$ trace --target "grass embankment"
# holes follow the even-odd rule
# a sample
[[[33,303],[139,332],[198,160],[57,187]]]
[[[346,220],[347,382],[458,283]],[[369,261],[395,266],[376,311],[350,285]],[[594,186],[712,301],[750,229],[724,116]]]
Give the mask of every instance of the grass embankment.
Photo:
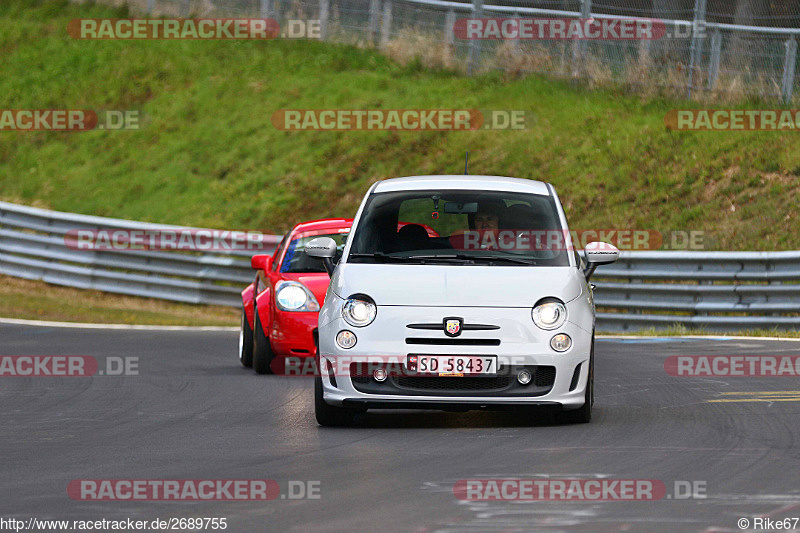
[[[462,172],[464,150],[470,150],[470,172],[543,179],[556,185],[573,228],[615,228],[706,231],[706,244],[719,249],[755,250],[800,249],[797,206],[800,202],[800,140],[797,133],[759,132],[676,132],[665,129],[663,119],[668,110],[697,105],[664,99],[648,99],[614,90],[589,90],[573,84],[536,77],[510,81],[498,73],[469,78],[458,73],[424,68],[419,60],[400,64],[372,50],[308,41],[79,41],[66,36],[67,21],[75,18],[127,17],[127,11],[89,4],[8,0],[0,3],[0,53],[3,57],[0,92],[4,109],[139,109],[148,117],[139,131],[41,132],[0,132],[0,199],[66,211],[195,226],[257,229],[280,233],[301,219],[352,215],[366,188],[375,180],[400,175]],[[525,110],[531,118],[525,131],[417,132],[283,132],[269,122],[276,109],[450,108]],[[775,107],[752,102],[740,106]]]
[[[194,326],[238,326],[239,310],[226,307],[184,304],[159,300],[111,294],[97,291],[76,289],[50,285],[39,282],[0,275],[0,317],[8,317],[37,320],[92,323]]]
[[[8,0],[0,5],[0,49],[4,58],[0,86],[4,108],[142,109],[149,119],[141,131],[65,133],[35,132],[0,134],[0,198],[61,210],[163,222],[218,227],[256,228],[278,232],[305,218],[351,215],[370,182],[397,175],[462,172],[464,150],[471,150],[470,172],[509,175],[550,181],[557,186],[574,228],[700,229],[714,233],[714,244],[722,249],[800,249],[796,206],[800,197],[800,137],[787,132],[672,132],[663,126],[666,111],[690,105],[682,101],[650,100],[606,90],[591,90],[534,77],[510,82],[497,73],[470,78],[454,73],[424,69],[417,61],[401,66],[374,51],[309,41],[79,41],[66,36],[67,21],[80,17],[123,17],[126,12],[93,5]],[[282,132],[269,122],[274,111],[282,109],[349,108],[457,108],[525,110],[534,116],[526,131],[425,132]]]

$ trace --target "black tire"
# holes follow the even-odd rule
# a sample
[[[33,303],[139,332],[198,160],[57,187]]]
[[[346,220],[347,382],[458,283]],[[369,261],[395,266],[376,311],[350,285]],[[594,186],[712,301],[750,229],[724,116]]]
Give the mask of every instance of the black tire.
[[[274,354],[271,348],[269,339],[264,332],[256,306],[255,310],[254,325],[255,323],[254,333],[253,354],[252,363],[253,369],[259,374],[272,374],[271,364],[274,358]]]
[[[585,402],[583,406],[576,410],[562,411],[560,418],[562,422],[569,423],[589,423],[592,418],[592,409],[594,402],[594,337],[593,335],[590,353],[588,378],[585,395]]]
[[[315,416],[319,425],[324,426],[348,426],[353,424],[356,410],[332,406],[326,403],[323,398],[322,379],[318,375],[315,379],[315,386],[314,390],[315,398]]]
[[[239,359],[242,365],[247,368],[252,367],[253,361],[253,331],[248,322],[244,308],[242,310],[242,315],[239,338]]]

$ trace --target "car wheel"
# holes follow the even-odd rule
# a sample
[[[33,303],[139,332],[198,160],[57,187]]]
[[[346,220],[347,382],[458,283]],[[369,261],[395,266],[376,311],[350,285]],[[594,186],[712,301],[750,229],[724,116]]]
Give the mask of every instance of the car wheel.
[[[315,416],[318,423],[323,426],[346,426],[350,425],[354,422],[355,410],[339,407],[331,406],[324,401],[323,395],[322,378],[318,376],[315,379]]]
[[[565,411],[561,413],[561,420],[568,423],[589,423],[592,418],[592,409],[594,401],[594,336],[593,338],[590,353],[588,378],[585,395],[585,400],[584,404],[580,409]]]
[[[254,321],[255,326],[254,331],[253,353],[252,364],[255,371],[259,374],[272,374],[271,363],[274,358],[274,354],[271,348],[269,339],[264,332],[256,307]]]
[[[242,365],[248,368],[252,367],[253,361],[253,331],[249,324],[244,308],[243,307],[241,315],[241,323],[239,335],[239,359]]]

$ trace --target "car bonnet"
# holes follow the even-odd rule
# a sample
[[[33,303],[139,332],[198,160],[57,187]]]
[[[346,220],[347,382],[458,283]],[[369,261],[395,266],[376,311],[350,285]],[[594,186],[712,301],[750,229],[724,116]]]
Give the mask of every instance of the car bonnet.
[[[567,303],[581,295],[581,271],[569,266],[551,267],[416,265],[341,264],[336,270],[331,287],[334,293],[343,299],[355,294],[367,294],[380,306],[497,307],[531,307],[540,299],[546,297],[556,297]]]

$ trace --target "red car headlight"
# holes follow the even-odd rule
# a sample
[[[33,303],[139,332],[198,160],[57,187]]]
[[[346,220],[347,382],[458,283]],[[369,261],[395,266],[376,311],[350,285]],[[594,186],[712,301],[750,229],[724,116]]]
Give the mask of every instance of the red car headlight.
[[[280,310],[294,312],[317,312],[320,308],[319,304],[311,291],[302,284],[294,281],[283,281],[277,284],[275,296],[276,304]]]

